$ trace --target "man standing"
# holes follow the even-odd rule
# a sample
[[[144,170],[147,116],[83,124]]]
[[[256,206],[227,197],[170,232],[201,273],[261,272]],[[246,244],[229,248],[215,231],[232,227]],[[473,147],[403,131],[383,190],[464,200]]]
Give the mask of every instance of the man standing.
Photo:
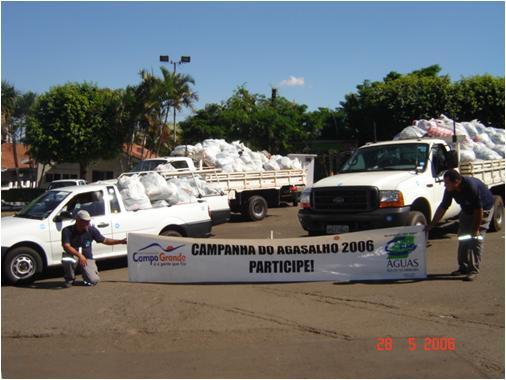
[[[445,191],[443,199],[435,213],[433,220],[428,226],[428,230],[438,223],[450,205],[453,198],[461,207],[462,211],[460,215],[458,237],[459,241],[458,252],[458,261],[459,269],[451,273],[455,276],[462,275],[467,275],[463,280],[472,281],[477,277],[483,249],[483,240],[490,223],[493,213],[493,206],[494,202],[492,194],[485,184],[476,178],[461,176],[456,170],[452,169],[445,172],[444,177]]]
[[[65,227],[62,231],[62,243],[64,250],[62,261],[65,282],[64,287],[68,288],[74,284],[75,278],[75,270],[79,264],[82,269],[82,274],[85,285],[96,285],[100,280],[96,264],[92,254],[92,240],[108,245],[126,244],[127,239],[118,240],[105,238],[96,227],[90,225],[91,217],[87,211],[82,210],[76,213],[76,224]]]

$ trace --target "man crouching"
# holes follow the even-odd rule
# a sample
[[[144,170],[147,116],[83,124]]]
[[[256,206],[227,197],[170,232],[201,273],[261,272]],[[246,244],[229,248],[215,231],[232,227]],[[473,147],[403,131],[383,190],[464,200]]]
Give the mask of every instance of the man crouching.
[[[89,213],[84,210],[80,210],[76,215],[76,219],[75,224],[65,227],[62,231],[62,243],[64,251],[62,259],[62,263],[64,271],[64,287],[69,288],[75,283],[75,271],[78,265],[82,268],[82,273],[84,284],[89,286],[96,285],[100,280],[97,267],[92,252],[92,240],[108,245],[127,244],[127,238],[120,240],[105,238],[96,227],[90,225],[91,217]]]

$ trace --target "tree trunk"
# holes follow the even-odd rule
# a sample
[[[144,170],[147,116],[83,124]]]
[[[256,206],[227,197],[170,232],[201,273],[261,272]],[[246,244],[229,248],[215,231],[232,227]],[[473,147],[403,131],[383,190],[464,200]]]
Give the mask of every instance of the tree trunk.
[[[19,184],[19,164],[17,154],[17,149],[15,136],[13,133],[12,138],[13,155],[15,168],[16,174],[15,180],[16,188]]]
[[[44,163],[42,167],[41,177],[40,178],[37,183],[37,187],[41,188],[42,183],[44,180],[44,176],[46,169],[47,164]],[[37,175],[38,173],[38,166],[37,168]],[[40,165],[39,163],[38,165]]]

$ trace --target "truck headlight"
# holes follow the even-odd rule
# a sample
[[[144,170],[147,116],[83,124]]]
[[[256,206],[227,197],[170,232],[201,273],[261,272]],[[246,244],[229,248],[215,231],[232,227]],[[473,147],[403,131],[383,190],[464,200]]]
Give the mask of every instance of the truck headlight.
[[[402,192],[394,190],[383,190],[379,192],[379,208],[383,208],[402,207],[404,206],[404,201]]]
[[[305,209],[310,208],[311,206],[311,190],[310,188],[306,188],[302,193],[300,197],[300,202],[299,204],[300,208]]]

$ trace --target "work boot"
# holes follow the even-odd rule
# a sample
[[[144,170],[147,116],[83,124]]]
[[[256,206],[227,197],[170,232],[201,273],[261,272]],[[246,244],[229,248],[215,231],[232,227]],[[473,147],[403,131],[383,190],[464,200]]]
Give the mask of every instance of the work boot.
[[[466,281],[473,281],[477,279],[478,274],[474,272],[469,273],[463,280]]]
[[[74,281],[72,280],[70,281],[66,281],[63,283],[63,287],[65,288],[69,288],[73,286],[74,285]]]
[[[458,276],[464,275],[468,274],[464,271],[460,269],[457,270],[452,272],[451,273],[452,276]]]

